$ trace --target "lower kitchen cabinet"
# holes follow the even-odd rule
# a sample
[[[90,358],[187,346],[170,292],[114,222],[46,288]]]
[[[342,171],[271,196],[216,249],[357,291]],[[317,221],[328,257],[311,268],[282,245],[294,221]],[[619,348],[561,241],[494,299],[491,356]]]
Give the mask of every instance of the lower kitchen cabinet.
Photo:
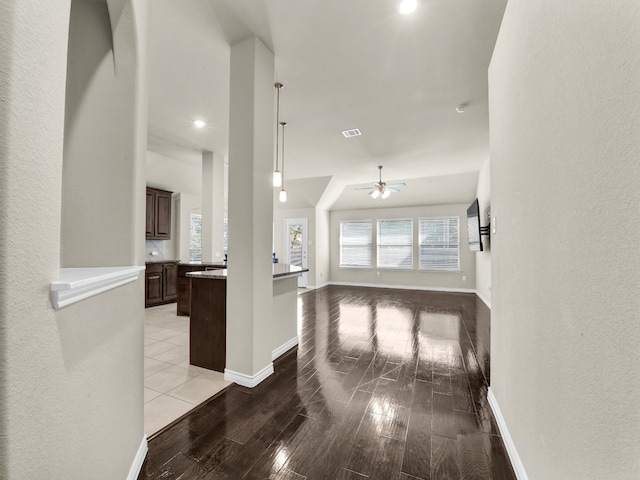
[[[177,272],[177,316],[190,316],[191,283],[190,278],[186,277],[187,272],[212,270],[226,268],[226,264],[222,263],[206,263],[202,264],[180,263]]]
[[[147,307],[175,302],[177,297],[177,261],[166,262],[155,262],[146,264],[145,281],[145,307]]]

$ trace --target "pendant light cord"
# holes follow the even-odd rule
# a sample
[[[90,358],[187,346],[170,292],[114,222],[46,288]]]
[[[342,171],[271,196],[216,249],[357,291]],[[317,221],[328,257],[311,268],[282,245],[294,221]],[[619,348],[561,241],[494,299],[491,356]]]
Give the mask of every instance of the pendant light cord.
[[[276,119],[276,144],[275,167],[275,172],[278,172],[278,162],[279,156],[278,158],[279,152],[278,146],[279,122],[279,118],[280,96],[280,89],[284,86],[280,83],[276,83],[275,86],[277,90],[277,96]]]
[[[281,190],[284,190],[285,176],[285,160],[284,162],[285,154],[284,156],[285,148],[285,130],[286,122],[279,122],[282,127],[282,146],[283,144],[282,153],[282,177]]]

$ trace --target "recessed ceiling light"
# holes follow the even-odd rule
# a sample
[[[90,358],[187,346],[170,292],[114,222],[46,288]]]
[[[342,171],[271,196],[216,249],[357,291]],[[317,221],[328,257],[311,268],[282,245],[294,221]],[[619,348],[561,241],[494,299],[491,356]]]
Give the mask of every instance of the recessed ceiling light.
[[[196,128],[203,128],[206,126],[206,122],[202,120],[196,120],[193,122]]]
[[[398,6],[398,12],[404,15],[408,15],[412,13],[416,10],[417,6],[417,0],[402,0]]]
[[[347,138],[358,136],[362,135],[360,130],[356,128],[357,129],[353,129],[342,131],[343,136]]]

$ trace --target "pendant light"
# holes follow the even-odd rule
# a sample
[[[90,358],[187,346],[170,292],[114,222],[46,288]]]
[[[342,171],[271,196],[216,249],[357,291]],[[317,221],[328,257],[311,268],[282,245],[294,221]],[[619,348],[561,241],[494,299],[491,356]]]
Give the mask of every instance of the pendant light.
[[[286,122],[279,122],[282,127],[282,168],[281,185],[281,189],[279,195],[279,201],[283,203],[287,201],[287,194],[286,194],[284,181],[285,165],[284,158],[285,160],[285,130]]]
[[[276,144],[275,165],[275,169],[273,175],[273,187],[280,187],[282,183],[282,176],[279,170],[278,161],[278,144],[279,122],[280,93],[280,91],[283,87],[283,86],[280,82],[273,84],[277,91],[276,121]]]

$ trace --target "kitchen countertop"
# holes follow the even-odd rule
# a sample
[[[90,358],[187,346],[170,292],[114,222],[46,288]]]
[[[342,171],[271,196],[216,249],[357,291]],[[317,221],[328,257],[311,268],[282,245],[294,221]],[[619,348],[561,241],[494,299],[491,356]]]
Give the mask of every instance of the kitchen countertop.
[[[273,264],[273,278],[275,279],[296,276],[300,273],[309,272],[308,268],[303,268],[293,265],[281,263]],[[228,272],[225,268],[224,270],[215,270],[192,272],[185,273],[187,277],[207,279],[226,279]]]
[[[148,264],[165,263],[179,263],[179,260],[174,260],[171,259],[167,260],[147,260],[144,262]]]
[[[227,263],[223,262],[209,262],[193,261],[183,262],[179,261],[179,265],[184,266],[212,266],[221,268],[225,268],[227,267]]]

